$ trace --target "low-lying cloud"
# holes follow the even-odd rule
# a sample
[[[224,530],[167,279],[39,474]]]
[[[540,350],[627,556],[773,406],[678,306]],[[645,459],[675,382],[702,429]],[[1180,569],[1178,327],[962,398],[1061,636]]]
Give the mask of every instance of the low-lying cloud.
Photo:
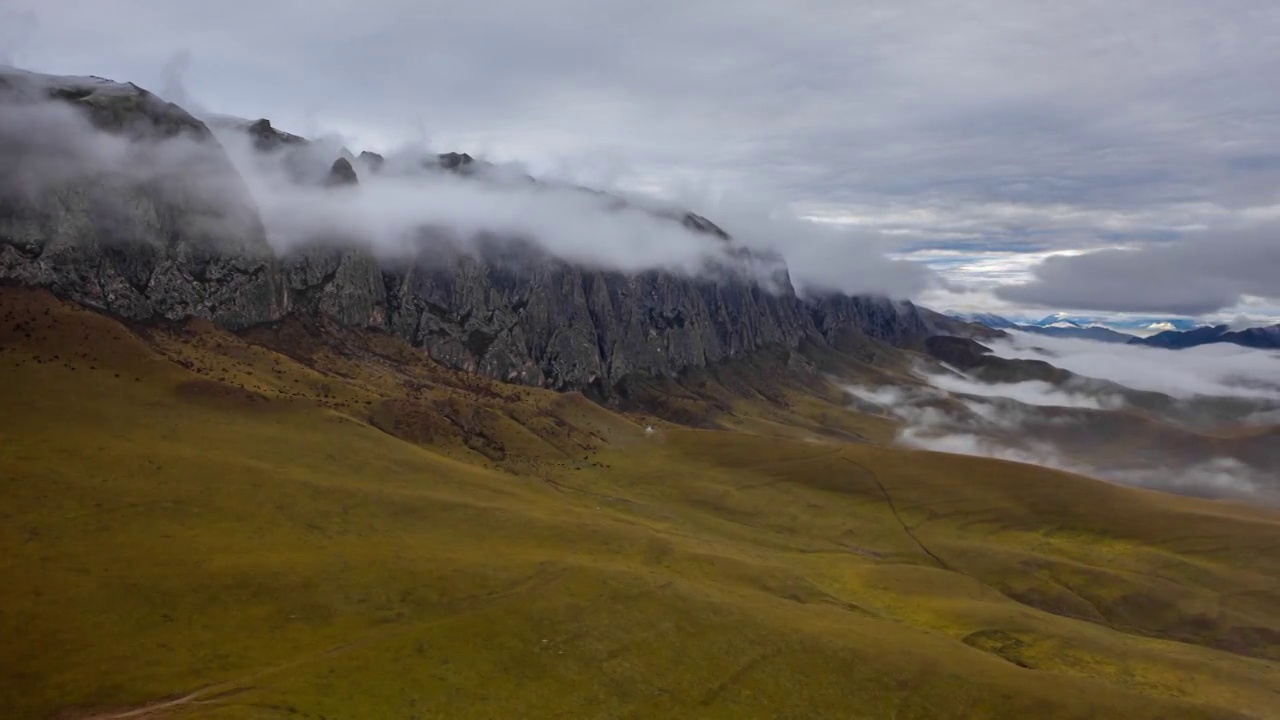
[[[567,262],[630,273],[658,270],[695,274],[726,267],[755,272],[757,280],[773,280],[779,268],[768,251],[749,260],[730,252],[733,246],[712,234],[692,231],[680,223],[685,210],[670,201],[631,194],[594,192],[559,181],[536,182],[516,166],[473,163],[466,175],[437,168],[436,154],[423,147],[407,147],[389,154],[378,172],[357,160],[358,184],[334,187],[325,182],[331,164],[345,152],[341,138],[326,138],[262,153],[244,128],[215,122],[217,144],[184,133],[164,140],[99,131],[71,104],[42,99],[43,83],[65,83],[104,95],[133,91],[130,87],[89,79],[57,79],[10,71],[0,78],[26,92],[25,102],[0,103],[0,151],[10,172],[4,182],[8,192],[25,192],[30,198],[48,189],[88,178],[162,185],[177,177],[198,185],[200,195],[240,210],[257,207],[269,242],[279,254],[315,241],[357,243],[385,256],[408,257],[420,252],[424,235],[447,236],[453,250],[478,251],[478,243],[518,241]],[[788,263],[796,287],[908,297],[929,283],[929,272],[920,265],[886,258],[884,243],[845,236],[785,214],[759,212],[740,202],[741,212],[712,219],[734,233],[736,246],[775,252]],[[173,93],[180,93],[182,56],[172,62]]]
[[[909,448],[1002,459],[1057,469],[1127,485],[1207,497],[1229,497],[1258,502],[1280,502],[1280,490],[1270,473],[1231,454],[1216,454],[1209,442],[1196,449],[1164,447],[1160,438],[1153,444],[1144,437],[1154,427],[1163,427],[1169,438],[1193,437],[1184,430],[1152,420],[1144,420],[1117,394],[1067,390],[1044,382],[986,383],[954,371],[941,373],[919,373],[920,385],[846,386],[855,408],[889,417],[901,423],[894,442]]]
[[[949,393],[1007,399],[1034,406],[1084,408],[1097,410],[1118,408],[1124,401],[1117,396],[1092,394],[1064,390],[1044,381],[1025,381],[1013,383],[988,383],[974,380],[960,374],[939,374],[929,376],[929,381],[936,387]]]
[[[1007,358],[1043,360],[1079,375],[1111,381],[1133,389],[1159,392],[1178,398],[1206,396],[1280,400],[1280,352],[1253,349],[1226,343],[1212,344],[1176,351],[1137,345],[1106,343],[1070,338],[1061,338],[1012,332],[1007,340],[988,343],[997,355]]]

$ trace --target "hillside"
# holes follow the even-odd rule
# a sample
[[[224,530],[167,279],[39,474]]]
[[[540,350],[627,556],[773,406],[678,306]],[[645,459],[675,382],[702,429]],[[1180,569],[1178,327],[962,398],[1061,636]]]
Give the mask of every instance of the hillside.
[[[0,706],[20,718],[570,717],[1237,718],[1274,716],[1280,683],[1277,515],[1268,511],[1128,489],[1025,465],[895,449],[878,444],[893,433],[884,421],[850,412],[817,374],[804,383],[753,383],[769,370],[731,362],[678,380],[662,395],[722,429],[699,430],[605,409],[578,396],[512,385],[446,369],[393,335],[288,321],[236,335],[200,320],[131,326],[31,289],[0,288],[0,508],[1,585]],[[849,373],[890,372],[847,363]]]

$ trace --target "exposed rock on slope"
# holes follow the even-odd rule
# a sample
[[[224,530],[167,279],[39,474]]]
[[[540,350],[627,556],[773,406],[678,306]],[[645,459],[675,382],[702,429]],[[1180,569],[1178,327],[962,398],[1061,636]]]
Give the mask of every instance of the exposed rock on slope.
[[[60,294],[133,320],[203,316],[235,329],[272,321],[291,313],[328,315],[348,325],[378,328],[407,339],[443,363],[510,381],[561,388],[594,386],[607,393],[614,383],[633,373],[667,375],[776,346],[795,348],[804,340],[835,345],[862,334],[899,346],[917,345],[937,330],[914,306],[885,299],[831,295],[807,301],[796,296],[781,258],[748,251],[710,220],[689,212],[649,211],[713,242],[724,254],[699,279],[660,271],[633,275],[575,266],[508,240],[490,239],[468,253],[448,252],[448,241],[432,243],[431,252],[392,261],[378,259],[356,241],[321,239],[276,258],[269,247],[255,205],[206,124],[139,88],[92,78],[54,78],[4,70],[0,151],[23,179],[0,197],[0,279],[49,287]],[[348,152],[317,165],[309,140],[274,129],[268,121],[221,120],[247,133],[258,153],[284,153],[294,181],[327,186],[359,184],[359,172],[379,172],[383,158],[367,152],[351,163]],[[89,171],[42,178],[35,190],[29,176],[42,173],[62,142],[69,142]],[[146,143],[119,143],[122,150],[94,166],[96,148],[74,145],[113,136],[85,132],[88,122],[100,130],[148,138]],[[131,172],[130,163],[146,164],[155,148],[190,155],[181,172]],[[465,154],[439,155],[437,170],[471,175],[468,181],[482,182],[485,165]]]
[[[235,329],[270,320],[284,313],[287,301],[262,224],[241,180],[206,126],[180,108],[134,86],[116,84],[96,78],[52,78],[14,71],[0,72],[0,164],[7,169],[0,181],[0,278],[48,287],[67,297],[134,319],[204,316]],[[151,140],[171,152],[184,154],[186,173],[147,172],[151,159],[131,142],[100,148],[82,132],[86,117],[98,128]],[[77,172],[68,172],[65,163],[76,163]]]
[[[833,343],[843,333],[865,334],[903,346],[920,341],[930,332],[913,305],[875,298],[831,296],[809,304],[789,292],[774,292],[742,279],[700,280],[655,271],[632,275],[576,267],[551,258],[503,262],[497,250],[491,258],[459,254],[447,263],[376,264],[368,255],[348,250],[311,248],[287,259],[289,286],[296,306],[332,315],[347,323],[382,328],[426,349],[441,362],[512,381],[556,387],[608,386],[631,373],[666,374],[742,356],[768,346],[795,347],[804,339]]]
[[[325,183],[331,186],[351,185],[358,184],[358,177],[356,172],[350,161],[340,156],[332,165]]]
[[[989,382],[1010,383],[1033,381],[1041,381],[1053,384],[1060,384],[1072,378],[1073,374],[1040,360],[1002,358],[994,354],[991,349],[971,339],[947,336],[929,337],[925,344],[926,351],[935,358],[960,370],[971,373],[976,377]]]

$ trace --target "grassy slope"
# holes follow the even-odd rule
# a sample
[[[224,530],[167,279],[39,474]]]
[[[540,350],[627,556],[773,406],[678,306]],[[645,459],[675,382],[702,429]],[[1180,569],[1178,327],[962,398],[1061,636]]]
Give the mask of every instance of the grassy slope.
[[[875,421],[841,412],[820,394],[784,389],[790,409],[769,418],[758,400],[742,399],[728,423],[753,430],[692,430],[610,413],[576,396],[503,386],[437,369],[391,339],[346,334],[330,345],[294,325],[254,334],[254,344],[200,324],[137,335],[108,319],[31,292],[0,288],[0,716],[20,718],[112,716],[150,706],[133,717],[229,718],[750,717],[995,717],[1092,718],[1275,717],[1280,706],[1280,518],[1259,510],[1120,488],[1027,466],[840,442],[805,430],[809,422],[827,417],[840,434],[877,435]]]

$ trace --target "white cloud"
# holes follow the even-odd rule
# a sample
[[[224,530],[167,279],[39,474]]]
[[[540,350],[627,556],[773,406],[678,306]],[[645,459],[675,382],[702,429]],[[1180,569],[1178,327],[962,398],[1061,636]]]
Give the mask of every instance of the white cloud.
[[[991,383],[977,381],[962,375],[935,374],[927,377],[932,385],[949,393],[1008,399],[1028,405],[1051,407],[1066,407],[1096,409],[1110,409],[1122,406],[1124,401],[1119,397],[1093,395],[1062,390],[1047,382],[1041,381],[1027,381],[1012,383]]]
[[[1189,460],[1179,453],[1158,450],[1128,457],[1093,450],[1104,448],[1111,438],[1092,435],[1089,426],[1107,427],[1096,413],[1127,409],[1120,395],[1068,391],[1042,382],[984,383],[959,373],[920,374],[930,385],[846,386],[858,410],[877,412],[902,422],[894,442],[903,446],[918,449],[995,458],[1048,467],[1124,484],[1194,495],[1235,497],[1263,502],[1280,502],[1280,489],[1269,474],[1234,457],[1209,455]],[[1274,411],[1242,419],[1245,424],[1275,422]]]
[[[1010,340],[988,343],[994,352],[1001,357],[1044,360],[1079,375],[1112,381],[1131,388],[1160,392],[1179,398],[1189,398],[1197,395],[1280,399],[1280,353],[1247,348],[1229,344],[1214,344],[1176,351],[1147,347],[1013,333]]]
[[[132,87],[90,79],[57,80],[20,73],[1,75],[26,100],[0,104],[0,154],[7,162],[0,190],[31,192],[76,178],[127,178],[133,182],[179,177],[200,187],[200,195],[232,215],[249,215],[254,205],[260,211],[269,242],[279,253],[318,239],[362,243],[384,256],[409,257],[419,253],[425,232],[444,236],[461,251],[480,251],[479,241],[521,241],[574,264],[626,272],[664,270],[699,275],[713,266],[745,268],[770,287],[778,264],[763,252],[747,267],[728,253],[730,246],[712,234],[689,231],[680,221],[684,211],[678,204],[655,197],[606,195],[558,182],[532,182],[519,166],[477,163],[470,177],[435,169],[435,154],[422,147],[405,147],[387,156],[383,172],[370,172],[359,163],[361,180],[353,186],[327,187],[324,181],[347,140],[332,137],[266,154],[256,151],[248,133],[220,124],[217,144],[196,141],[186,134],[171,139],[138,141],[94,129],[76,107],[43,99],[43,83],[71,83],[101,94],[135,93]],[[716,220],[734,234],[736,242],[754,249],[776,251],[787,261],[796,287],[906,297],[929,282],[929,271],[918,265],[886,258],[882,243],[845,238],[839,233],[744,201],[720,201]]]

